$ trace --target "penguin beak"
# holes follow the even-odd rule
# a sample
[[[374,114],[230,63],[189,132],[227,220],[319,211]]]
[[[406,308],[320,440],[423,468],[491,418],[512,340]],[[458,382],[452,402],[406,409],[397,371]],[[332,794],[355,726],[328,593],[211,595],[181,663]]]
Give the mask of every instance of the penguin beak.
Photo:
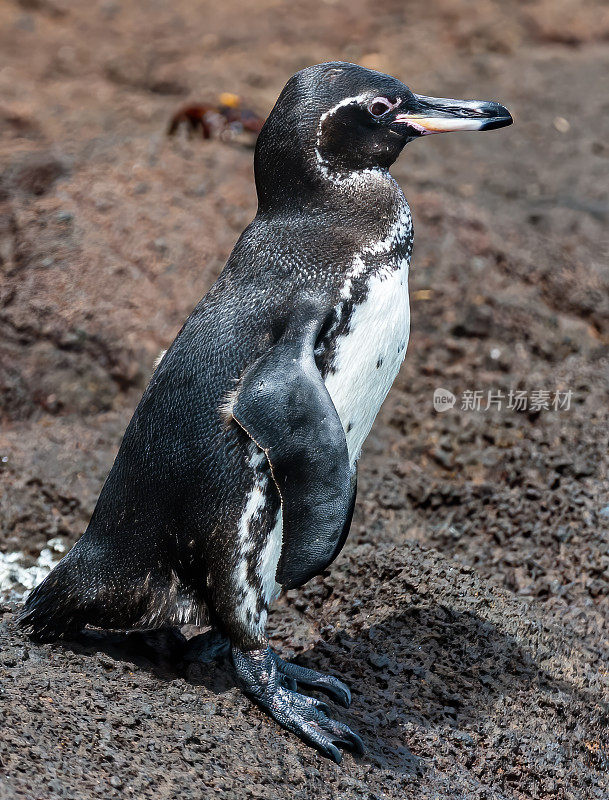
[[[432,97],[414,94],[407,102],[407,108],[399,109],[392,123],[400,126],[401,131],[405,125],[412,130],[408,135],[419,136],[444,132],[489,130],[510,125],[514,121],[507,108],[494,101],[469,101]]]

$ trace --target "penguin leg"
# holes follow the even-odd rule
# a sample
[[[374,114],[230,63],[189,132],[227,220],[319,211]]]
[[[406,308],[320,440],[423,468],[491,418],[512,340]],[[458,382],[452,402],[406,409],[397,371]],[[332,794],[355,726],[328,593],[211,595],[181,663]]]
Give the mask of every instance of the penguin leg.
[[[190,639],[187,643],[183,658],[183,662],[190,663],[196,662],[203,663],[209,663],[216,661],[229,654],[230,650],[230,641],[228,637],[216,629],[212,629]]]
[[[303,741],[319,750],[322,754],[338,763],[343,759],[339,748],[344,748],[361,754],[364,750],[362,739],[347,726],[333,719],[328,716],[329,708],[324,702],[298,693],[286,685],[293,685],[294,678],[282,674],[278,667],[278,660],[285,665],[268,647],[261,649],[245,651],[232,646],[232,659],[240,683],[245,693],[250,697],[283,727],[299,736]]]

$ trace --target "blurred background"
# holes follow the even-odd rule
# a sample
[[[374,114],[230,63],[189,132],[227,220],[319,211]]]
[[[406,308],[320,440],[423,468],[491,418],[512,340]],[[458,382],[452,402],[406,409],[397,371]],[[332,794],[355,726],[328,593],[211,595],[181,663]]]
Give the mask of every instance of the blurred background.
[[[82,532],[158,352],[170,344],[187,315],[216,278],[240,232],[256,212],[251,147],[180,128],[171,139],[165,134],[171,117],[189,103],[217,105],[221,93],[233,93],[264,118],[290,74],[309,64],[344,59],[397,76],[418,93],[456,98],[501,100],[512,111],[516,124],[498,132],[431,137],[409,144],[393,171],[412,207],[416,234],[411,276],[412,334],[406,362],[369,439],[360,468],[360,497],[349,547],[421,544],[476,570],[486,584],[539,604],[546,618],[572,624],[596,647],[606,646],[609,587],[609,257],[609,8],[600,0],[261,0],[257,2],[174,0],[80,3],[67,0],[1,0],[0,22],[0,552],[21,551],[24,565],[33,564],[50,539],[67,548]],[[488,392],[512,391],[572,392],[570,408],[485,409]],[[433,392],[439,386],[456,394],[456,406],[441,414],[433,409]],[[484,393],[481,410],[462,410],[461,397],[470,390]]]

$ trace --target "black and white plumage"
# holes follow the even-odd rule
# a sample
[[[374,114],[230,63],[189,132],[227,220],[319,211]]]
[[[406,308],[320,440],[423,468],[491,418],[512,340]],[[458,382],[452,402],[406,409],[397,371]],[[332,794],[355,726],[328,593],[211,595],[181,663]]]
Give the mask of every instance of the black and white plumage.
[[[20,621],[41,641],[70,635],[86,625],[122,629],[208,622],[230,642],[236,672],[245,691],[283,725],[339,762],[339,746],[361,749],[359,737],[326,715],[327,706],[295,691],[298,683],[318,689],[347,705],[349,690],[338,679],[286,664],[268,648],[265,631],[268,606],[281,588],[298,587],[332,563],[346,539],[355,500],[356,467],[361,448],[404,357],[409,335],[408,271],[413,235],[409,205],[388,170],[408,140],[434,131],[499,127],[512,121],[507,111],[497,104],[441,100],[415,95],[397,79],[338,61],[311,67],[294,75],[283,90],[257,141],[255,168],[259,205],[256,217],[240,237],[221,275],[193,312],[158,365],[130,423],[87,530],[69,553],[28,599]]]

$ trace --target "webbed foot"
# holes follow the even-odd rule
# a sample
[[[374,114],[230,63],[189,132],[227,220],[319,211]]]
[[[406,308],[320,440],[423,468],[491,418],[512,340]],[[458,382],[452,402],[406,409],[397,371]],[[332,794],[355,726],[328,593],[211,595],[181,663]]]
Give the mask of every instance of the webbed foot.
[[[299,736],[302,740],[319,750],[322,754],[338,763],[342,761],[341,747],[361,754],[364,750],[362,740],[344,724],[328,717],[329,707],[324,702],[298,693],[293,689],[296,681],[318,688],[332,686],[329,693],[337,695],[336,686],[325,681],[320,685],[320,678],[327,678],[311,670],[306,670],[306,680],[283,672],[279,665],[285,669],[300,671],[306,669],[285,663],[268,648],[250,651],[241,651],[233,646],[232,655],[234,665],[243,690],[249,696],[282,726]],[[334,679],[342,688],[347,689],[340,682]],[[349,697],[348,691],[341,696]]]

